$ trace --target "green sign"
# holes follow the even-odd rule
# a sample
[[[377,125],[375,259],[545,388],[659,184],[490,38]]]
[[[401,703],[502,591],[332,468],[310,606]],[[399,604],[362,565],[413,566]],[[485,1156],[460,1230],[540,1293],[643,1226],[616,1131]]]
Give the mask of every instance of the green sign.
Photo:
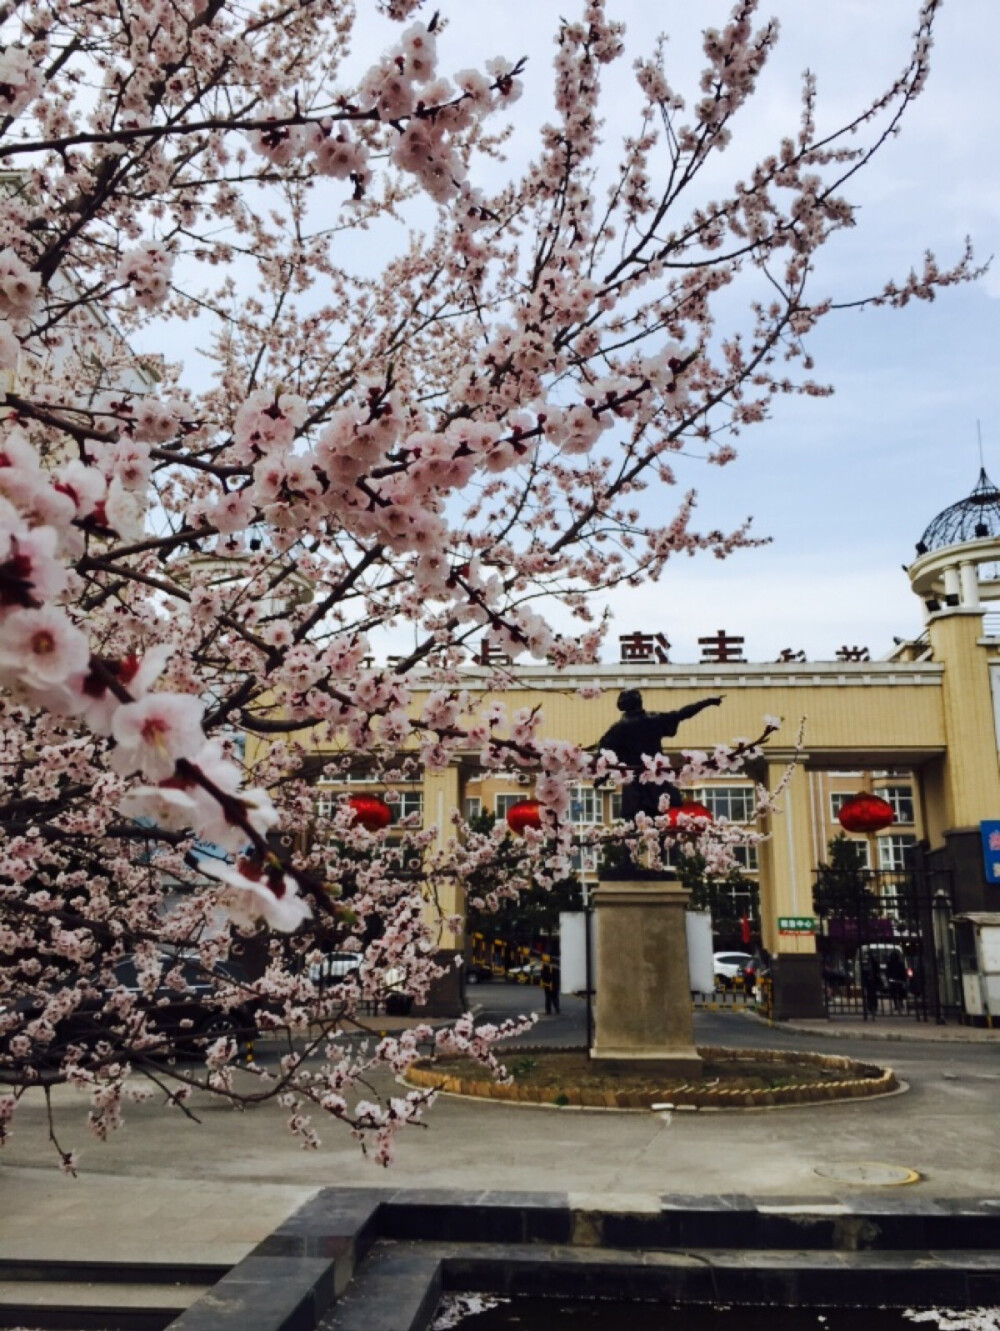
[[[814,934],[818,930],[815,917],[778,917],[778,930],[780,934]]]

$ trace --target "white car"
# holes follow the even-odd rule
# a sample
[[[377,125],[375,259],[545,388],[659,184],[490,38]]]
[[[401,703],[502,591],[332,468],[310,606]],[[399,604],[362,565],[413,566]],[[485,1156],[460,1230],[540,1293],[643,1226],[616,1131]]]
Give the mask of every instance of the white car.
[[[359,971],[363,958],[360,952],[338,952],[329,954],[308,968],[308,977],[313,983],[323,986],[337,983]],[[385,1010],[387,1015],[408,1015],[413,1002],[412,996],[405,991],[406,973],[402,967],[388,967],[382,976]]]
[[[308,978],[314,983],[324,983],[341,980],[357,971],[361,965],[362,955],[357,952],[336,952],[324,956],[322,960],[310,966],[308,970]]]
[[[753,960],[752,955],[744,952],[715,952],[713,956],[713,967],[716,984],[721,987],[730,987],[733,981],[747,964]]]

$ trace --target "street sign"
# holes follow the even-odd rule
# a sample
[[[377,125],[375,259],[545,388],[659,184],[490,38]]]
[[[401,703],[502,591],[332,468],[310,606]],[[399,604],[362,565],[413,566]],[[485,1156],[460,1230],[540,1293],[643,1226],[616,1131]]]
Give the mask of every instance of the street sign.
[[[778,917],[778,934],[809,935],[817,933],[817,923],[815,917],[797,916],[799,917]]]
[[[1000,883],[1000,821],[994,820],[980,821],[980,827],[984,861],[984,870],[987,881],[991,883]]]

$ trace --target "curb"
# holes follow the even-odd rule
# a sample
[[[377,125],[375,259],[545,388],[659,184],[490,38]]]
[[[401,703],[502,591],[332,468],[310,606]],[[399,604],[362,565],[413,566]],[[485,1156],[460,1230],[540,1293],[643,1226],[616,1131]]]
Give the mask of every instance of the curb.
[[[867,1023],[858,1027],[841,1027],[832,1023],[828,1026],[794,1021],[775,1021],[748,1010],[746,1014],[750,1019],[776,1031],[792,1031],[798,1034],[834,1039],[874,1040],[883,1042],[937,1044],[962,1044],[969,1046],[1000,1044],[1000,1030],[980,1035],[971,1033],[983,1028],[933,1026],[932,1029],[941,1033],[934,1035],[924,1034],[919,1023],[913,1033],[876,1027],[874,1023]]]
[[[838,1055],[767,1050],[738,1050],[702,1045],[697,1051],[707,1058],[728,1058],[736,1061],[773,1063],[776,1068],[794,1062],[844,1074],[836,1080],[825,1080],[785,1087],[747,1089],[705,1085],[695,1082],[668,1083],[656,1091],[593,1090],[570,1086],[522,1086],[435,1072],[431,1060],[419,1060],[410,1066],[403,1079],[407,1085],[483,1100],[532,1105],[619,1110],[682,1109],[716,1110],[753,1109],[836,1102],[885,1096],[901,1089],[893,1070]],[[518,1053],[557,1053],[561,1051],[545,1046],[518,1046]]]

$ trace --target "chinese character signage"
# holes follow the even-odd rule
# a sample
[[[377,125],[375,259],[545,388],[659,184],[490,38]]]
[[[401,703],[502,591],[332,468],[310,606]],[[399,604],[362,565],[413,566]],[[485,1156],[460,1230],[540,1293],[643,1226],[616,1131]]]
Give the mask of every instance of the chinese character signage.
[[[701,662],[740,662],[744,660],[742,649],[745,641],[744,637],[727,634],[724,629],[719,629],[713,636],[702,637],[697,640],[702,649]]]
[[[1000,884],[1000,821],[988,820],[980,823],[985,875],[988,882]]]
[[[508,666],[512,664],[512,658],[501,649],[484,638],[480,643],[476,658],[478,664],[488,667],[497,666]]]
[[[785,935],[811,935],[816,933],[816,919],[812,917],[778,917],[778,933]]]
[[[836,651],[836,660],[841,661],[867,662],[871,660],[869,649],[865,646],[852,645],[854,646],[843,645]]]
[[[620,663],[641,662],[654,662],[660,664],[669,664],[669,652],[670,644],[663,633],[647,633],[636,631],[620,636]]]

